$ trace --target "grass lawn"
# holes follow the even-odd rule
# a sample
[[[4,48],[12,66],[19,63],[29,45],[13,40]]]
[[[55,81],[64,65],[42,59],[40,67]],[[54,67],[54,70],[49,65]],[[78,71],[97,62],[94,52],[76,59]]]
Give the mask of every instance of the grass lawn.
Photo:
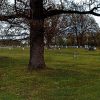
[[[31,73],[27,71],[27,68],[29,56],[29,51],[28,49],[22,50],[23,49],[14,48],[13,50],[5,49],[0,49],[0,100],[100,100],[100,50],[92,51],[88,51],[83,49],[74,49],[68,48],[70,49],[52,50],[45,50],[45,59],[48,69],[43,70],[39,70],[31,72]],[[77,57],[74,57],[74,52],[77,50]]]

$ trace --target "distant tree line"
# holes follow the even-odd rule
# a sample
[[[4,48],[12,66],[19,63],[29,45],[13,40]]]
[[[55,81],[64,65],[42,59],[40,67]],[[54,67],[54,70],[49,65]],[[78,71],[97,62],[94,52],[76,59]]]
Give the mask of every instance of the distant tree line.
[[[100,35],[99,37],[100,32],[100,28],[93,17],[88,15],[84,15],[72,14],[62,14],[64,15],[56,16],[50,18],[45,21],[45,29],[46,27],[45,34],[45,39],[47,47],[51,48],[50,47],[50,45],[61,45],[66,46],[64,45],[71,46],[76,46],[80,47],[80,46],[84,47],[85,45],[89,45],[100,46]]]
[[[44,41],[47,48],[50,48],[50,45],[69,46],[78,46],[78,47],[87,45],[91,45],[100,46],[100,28],[93,17],[88,15],[71,14],[64,14],[60,15],[57,15],[49,18],[45,20],[44,27],[45,28],[44,33],[45,38]],[[9,30],[9,24],[6,24],[6,30],[3,30],[3,27],[1,30],[2,35],[0,35],[0,44],[10,45],[15,43],[16,46],[16,42],[20,44],[19,45],[21,44],[21,40],[28,41],[29,44],[29,29],[27,25],[23,24],[23,27],[17,28],[15,27],[12,32],[12,29],[10,28]],[[21,33],[23,29],[24,32],[26,29],[26,33]],[[19,36],[19,38],[16,37]],[[7,42],[8,41],[10,42]]]

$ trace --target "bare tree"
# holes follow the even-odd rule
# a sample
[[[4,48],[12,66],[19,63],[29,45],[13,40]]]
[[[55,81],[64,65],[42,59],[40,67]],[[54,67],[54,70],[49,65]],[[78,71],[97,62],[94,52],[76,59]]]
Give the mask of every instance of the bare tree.
[[[58,15],[51,17],[45,20],[44,26],[45,28],[45,34],[46,44],[47,48],[50,48],[50,44],[52,44],[52,39],[56,37],[58,34],[57,34],[59,30],[59,26],[60,16],[59,15],[57,16]]]
[[[83,46],[84,46],[84,35],[85,37],[87,33],[93,33],[91,34],[95,33],[94,34],[98,31],[99,27],[95,20],[94,19],[94,18],[87,15],[79,15],[73,14],[72,17],[71,21],[72,25],[71,24],[72,28],[74,34],[75,32],[76,38],[76,40],[78,47]]]

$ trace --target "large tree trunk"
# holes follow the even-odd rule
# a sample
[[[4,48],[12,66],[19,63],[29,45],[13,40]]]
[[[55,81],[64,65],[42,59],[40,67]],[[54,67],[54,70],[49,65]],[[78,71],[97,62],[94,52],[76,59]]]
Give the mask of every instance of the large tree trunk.
[[[45,21],[41,20],[34,20],[32,24],[31,22],[30,31],[30,56],[29,65],[29,69],[33,69],[44,68],[45,67],[44,56],[44,40],[43,29],[42,25],[43,27],[43,22]]]
[[[38,69],[43,68],[45,67],[44,54],[44,33],[43,35],[44,31],[44,19],[42,18],[43,14],[43,0],[30,0],[30,6],[32,11],[31,12],[32,19],[30,23],[30,53],[29,68],[30,70],[34,69]]]

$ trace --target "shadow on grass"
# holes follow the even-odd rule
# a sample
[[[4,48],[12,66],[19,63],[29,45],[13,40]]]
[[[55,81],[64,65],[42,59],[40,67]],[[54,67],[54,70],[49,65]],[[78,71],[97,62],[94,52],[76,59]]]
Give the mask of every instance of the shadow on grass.
[[[50,97],[51,95],[54,99],[55,96],[57,98],[59,96],[63,98],[60,100],[64,100],[65,95],[67,97],[65,98],[72,96],[78,95],[78,93],[76,93],[76,90],[80,89],[82,92],[83,87],[87,87],[92,86],[94,85],[97,77],[97,75],[92,74],[80,71],[79,71],[72,69],[66,69],[60,68],[62,69],[52,68],[48,68],[44,70],[40,70],[34,71],[33,72],[30,77],[27,78],[23,80],[24,83],[27,84],[25,83],[30,84],[26,82],[29,82],[30,79],[32,83],[31,83],[33,90],[31,90],[31,94],[33,91],[33,94],[36,89],[39,92],[36,95],[36,96],[42,98],[40,97],[44,98],[43,100],[46,100],[45,98],[44,95],[48,98],[47,99],[48,100],[49,100],[48,96]],[[30,94],[29,91],[28,93]],[[56,99],[59,100],[61,99]],[[41,100],[40,98],[39,100]]]
[[[18,67],[16,66],[20,65],[18,66],[27,65],[27,62],[20,58],[21,59],[15,59],[12,57],[0,56],[0,68],[4,68],[13,67]]]
[[[52,68],[48,68],[45,70],[37,71],[37,72],[40,78],[41,76],[43,78],[44,76],[44,79],[49,79],[54,81],[58,81],[67,80],[68,81],[69,80],[74,81],[78,81],[76,83],[80,81],[81,83],[81,85],[85,83],[88,84],[86,83],[90,80],[98,79],[99,77],[97,74],[93,73],[92,74],[90,69],[90,72],[73,69],[67,69],[61,68],[63,69]],[[79,85],[78,83],[77,85]]]
[[[92,73],[92,70],[88,70],[88,71],[84,69],[79,70],[75,69],[74,70],[74,66],[73,69],[69,69],[65,68],[67,69],[61,68],[57,69],[59,68],[50,68],[45,71],[41,72],[40,77],[43,76],[45,76],[47,80],[48,79],[49,79],[56,82],[62,82],[60,83],[65,82],[66,82],[66,85],[69,86],[74,87],[78,87],[91,84],[94,84],[95,80],[98,79],[99,79],[99,75],[95,74],[97,73]]]
[[[0,56],[0,68],[8,67],[10,65],[11,59],[10,57],[2,56]]]

